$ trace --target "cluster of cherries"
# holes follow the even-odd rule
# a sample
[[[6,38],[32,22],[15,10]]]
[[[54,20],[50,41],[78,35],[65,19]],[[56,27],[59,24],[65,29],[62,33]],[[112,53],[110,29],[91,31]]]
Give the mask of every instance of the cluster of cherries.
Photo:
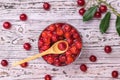
[[[97,18],[101,18],[102,14],[101,16],[101,13],[105,13],[107,10],[107,9],[106,5],[100,5],[97,11],[95,12],[94,17]],[[77,0],[78,7],[79,6],[84,6],[85,4],[85,0]],[[85,8],[81,8],[79,11],[79,14],[83,16],[86,11],[86,9]]]
[[[68,42],[69,46],[68,50],[65,53],[61,54],[51,54],[43,56],[44,60],[48,63],[56,66],[64,66],[72,63],[77,57],[80,53],[82,47],[82,43],[81,38],[79,34],[75,28],[70,25],[66,23],[55,23],[50,25],[46,28],[44,29],[39,38],[38,45],[39,51],[41,52],[46,50],[51,47],[54,43],[60,40],[66,40]],[[64,43],[60,43],[59,45],[58,43],[58,48],[61,50],[65,50],[66,48],[66,44]]]

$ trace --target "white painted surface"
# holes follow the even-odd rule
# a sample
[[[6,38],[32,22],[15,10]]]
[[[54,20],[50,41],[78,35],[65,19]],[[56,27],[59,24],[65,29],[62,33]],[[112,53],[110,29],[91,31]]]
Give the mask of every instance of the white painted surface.
[[[117,34],[115,28],[115,22],[116,16],[112,15],[110,27],[106,34],[102,35],[99,31],[99,26],[100,20],[95,19],[85,23],[82,21],[82,17],[78,14],[78,9],[79,11],[80,7],[77,7],[76,0],[46,0],[46,2],[49,2],[52,6],[50,11],[47,11],[43,10],[42,6],[44,1],[42,0],[0,0],[0,53],[0,60],[4,59],[8,60],[10,64],[9,66],[4,68],[5,67],[0,66],[0,80],[44,80],[44,75],[49,74],[53,76],[52,80],[113,80],[113,78],[111,78],[111,71],[116,70],[120,71],[120,38]],[[83,44],[83,48],[81,56],[72,64],[68,66],[62,67],[55,67],[48,64],[41,58],[30,62],[28,67],[24,69],[19,66],[14,68],[10,68],[11,64],[12,63],[18,60],[20,60],[36,53],[38,53],[38,48],[37,46],[38,38],[41,32],[45,27],[54,22],[65,22],[70,24],[77,28],[78,31],[82,34]],[[106,0],[110,3],[120,12],[120,1],[118,0]],[[10,21],[12,24],[12,28],[9,30],[5,30],[2,26],[2,25],[4,21]],[[108,54],[104,53],[103,49],[105,45],[111,45],[113,49],[112,53],[108,55]],[[24,22],[23,22],[19,20],[19,15],[22,13],[26,13],[29,17],[28,21]],[[85,73],[81,72],[79,69],[80,63],[84,63],[89,67],[87,72]],[[26,51],[23,49],[23,45],[26,41],[31,43],[32,47],[31,51]],[[93,63],[89,61],[89,56],[93,54],[97,56],[98,59],[97,62]],[[115,80],[120,80],[120,77],[117,79]]]

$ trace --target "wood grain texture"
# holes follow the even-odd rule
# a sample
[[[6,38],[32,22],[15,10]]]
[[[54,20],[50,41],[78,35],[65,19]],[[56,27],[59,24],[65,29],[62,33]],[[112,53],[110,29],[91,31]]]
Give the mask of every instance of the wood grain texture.
[[[111,78],[111,74],[112,70],[116,70],[120,71],[120,38],[117,33],[115,29],[115,22],[116,16],[112,15],[110,27],[106,34],[101,34],[99,30],[99,27],[100,19],[94,19],[88,22],[83,23],[82,18],[78,13],[78,10],[81,8],[77,6],[76,1],[77,0],[46,0],[46,2],[48,2],[52,5],[50,11],[47,11],[43,10],[42,6],[44,1],[42,0],[0,0],[0,53],[0,60],[5,59],[9,60],[9,66],[7,67],[2,67],[0,64],[0,80],[44,80],[44,75],[49,74],[51,74],[53,78],[52,80],[113,80],[113,78]],[[28,68],[21,68],[20,66],[11,68],[11,64],[15,61],[20,60],[27,57],[32,55],[38,53],[38,48],[37,44],[38,42],[38,38],[42,30],[50,24],[56,22],[65,22],[70,24],[74,26],[79,31],[82,36],[83,42],[83,47],[81,55],[73,64],[63,67],[55,67],[50,65],[45,62],[42,58],[34,60],[30,62]],[[120,0],[107,0],[108,4],[109,3],[116,8],[119,13],[120,11]],[[12,24],[12,28],[9,30],[5,30],[2,26],[4,21],[10,21]],[[112,53],[108,55],[103,50],[103,49],[105,45],[111,45],[113,49]],[[22,13],[26,13],[28,15],[28,19],[25,23],[19,20],[19,15]],[[31,51],[25,51],[23,48],[23,44],[26,42],[30,42],[32,46],[32,47]],[[85,63],[88,67],[88,71],[85,73],[81,72],[79,69],[81,63]],[[89,61],[89,56],[93,54],[97,56],[98,59],[97,62],[93,63]],[[120,80],[120,76],[119,78],[114,80]]]

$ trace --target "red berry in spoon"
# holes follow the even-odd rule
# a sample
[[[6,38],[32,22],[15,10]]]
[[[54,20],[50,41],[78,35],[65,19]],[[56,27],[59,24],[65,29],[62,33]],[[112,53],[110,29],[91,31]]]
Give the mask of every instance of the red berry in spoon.
[[[23,13],[23,14],[20,15],[20,20],[22,21],[26,21],[27,19],[27,15]]]
[[[86,5],[85,4],[85,0],[77,0],[77,4],[80,6]]]
[[[11,27],[11,23],[9,22],[5,22],[4,21],[3,26],[5,29],[10,29]]]
[[[107,11],[107,7],[104,5],[102,5],[99,7],[99,11],[102,13],[106,12]]]
[[[48,75],[45,75],[44,79],[47,80],[52,80],[51,75],[47,74]]]
[[[95,62],[97,60],[96,56],[92,55],[89,57],[89,59],[90,61]]]
[[[112,74],[111,74],[113,78],[118,78],[118,71],[112,71]]]
[[[8,61],[6,60],[2,60],[1,63],[1,65],[5,67],[6,66],[8,66]]]
[[[30,43],[26,43],[23,45],[24,49],[29,50],[31,49],[31,47]]]
[[[49,10],[51,6],[48,2],[44,2],[43,7],[45,10]]]
[[[82,7],[79,11],[80,16],[81,15],[85,15],[84,14],[86,10],[83,8]]]
[[[81,64],[80,66],[80,70],[84,72],[88,71],[87,70],[87,66],[85,64]]]
[[[101,13],[100,12],[96,12],[94,15],[95,18],[101,18]]]
[[[28,66],[28,63],[26,62],[19,65],[22,67],[25,68]]]
[[[58,44],[58,48],[61,50],[65,50],[67,47],[66,43],[65,42],[61,42]]]
[[[111,46],[106,46],[105,45],[104,50],[106,53],[111,53],[112,51],[112,50]]]

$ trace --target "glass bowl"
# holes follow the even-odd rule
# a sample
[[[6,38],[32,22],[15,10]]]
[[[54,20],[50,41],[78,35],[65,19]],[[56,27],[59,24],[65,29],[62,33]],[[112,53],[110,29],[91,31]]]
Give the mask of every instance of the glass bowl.
[[[82,41],[81,37],[79,33],[72,25],[65,23],[54,23],[50,25],[43,30],[39,37],[38,44],[39,53],[40,52],[42,52],[46,50],[51,47],[54,43],[60,40],[66,40],[68,42],[69,46],[68,50],[62,54],[49,54],[42,57],[47,63],[55,66],[65,66],[70,64],[76,60],[76,59],[80,54],[82,46]]]

